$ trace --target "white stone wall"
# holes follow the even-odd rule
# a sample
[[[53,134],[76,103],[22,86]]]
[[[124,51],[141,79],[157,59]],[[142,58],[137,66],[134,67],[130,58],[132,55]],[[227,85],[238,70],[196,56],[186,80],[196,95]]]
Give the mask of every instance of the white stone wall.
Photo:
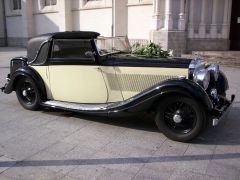
[[[222,49],[226,49],[228,46],[227,40],[229,40],[230,19],[231,11],[231,0],[101,0],[96,1],[78,0],[57,0],[57,5],[49,6],[44,6],[44,0],[21,0],[22,4],[22,10],[12,10],[12,0],[5,0],[6,20],[8,39],[10,45],[15,45],[26,44],[26,41],[33,36],[40,34],[59,31],[83,30],[86,31],[96,31],[100,33],[104,36],[119,35],[127,35],[133,42],[137,41],[145,42],[150,39],[163,44],[166,48],[171,49],[172,44],[178,52],[184,52],[184,47],[191,52],[194,43],[198,44],[198,42],[209,49],[215,44],[210,42],[223,42]],[[165,33],[167,38],[157,37]],[[3,31],[3,28],[0,28],[0,39]],[[112,1],[114,2],[114,7],[112,10]],[[174,46],[177,42],[180,46]],[[182,46],[181,42],[186,45]]]
[[[72,0],[72,30],[94,31],[98,32],[103,36],[111,36],[112,32],[112,7],[111,0],[92,1],[80,0]]]
[[[111,8],[105,8],[103,9],[92,9],[78,10],[74,10],[72,14],[73,14],[73,30],[77,30],[90,31],[88,30],[99,32],[101,35],[106,36],[111,36],[112,28],[111,30],[112,22],[112,13]]]
[[[128,37],[132,39],[149,39],[149,33],[151,29],[152,21],[152,14],[153,8],[152,4],[148,3],[150,4],[142,4],[144,5],[138,4],[140,5],[130,4],[128,6]]]
[[[53,32],[57,32],[59,31],[58,20],[58,13],[48,13],[46,14],[35,14],[34,17],[35,34],[36,35],[47,33]]]
[[[7,33],[8,41],[8,45],[14,45],[12,44],[19,46],[23,44],[23,32],[22,19],[21,10],[13,10],[11,9],[12,3],[11,5],[10,1],[5,1],[5,7],[6,23]]]
[[[8,37],[16,37],[20,38],[23,37],[23,33],[22,20],[22,16],[10,16],[6,18],[7,33]]]
[[[42,6],[40,1],[38,0],[33,0],[32,2],[33,10],[32,8],[33,18],[33,24],[34,32],[33,36],[36,35],[53,32],[55,32],[59,31],[59,22],[61,21],[61,17],[59,17],[58,10],[58,5],[54,6],[44,7]]]

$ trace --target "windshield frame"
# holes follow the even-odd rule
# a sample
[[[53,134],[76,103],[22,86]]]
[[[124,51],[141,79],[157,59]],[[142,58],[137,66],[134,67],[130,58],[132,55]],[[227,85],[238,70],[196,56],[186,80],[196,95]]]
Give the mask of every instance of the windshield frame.
[[[109,37],[99,36],[98,38],[94,39],[96,49],[99,56],[102,57],[110,55],[112,55],[120,53],[130,53],[131,47],[128,37],[129,36],[121,36]],[[98,46],[96,41],[100,39],[101,41],[101,39],[104,40],[113,39],[116,38],[124,38],[126,43],[126,45],[129,50],[129,52],[125,52],[120,50],[116,50],[115,52],[111,52],[104,54],[102,54],[98,51],[100,51],[99,46]]]

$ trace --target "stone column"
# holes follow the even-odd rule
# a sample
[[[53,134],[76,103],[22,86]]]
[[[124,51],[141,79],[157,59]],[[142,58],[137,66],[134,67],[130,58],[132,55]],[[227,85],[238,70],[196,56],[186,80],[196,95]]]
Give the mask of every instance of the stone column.
[[[80,0],[80,8],[83,8],[87,1],[88,0]]]
[[[201,38],[205,38],[206,34],[206,23],[205,25],[206,10],[207,0],[202,0],[201,13],[201,19],[199,29],[199,37]]]
[[[180,10],[178,24],[178,30],[183,31],[185,30],[185,0],[180,0]]]
[[[224,7],[224,11],[223,16],[224,14],[223,18],[222,31],[222,38],[224,39],[228,39],[229,37],[229,33],[230,25],[229,18],[228,16],[230,15],[229,10],[230,9],[229,6],[231,4],[230,1],[232,0],[225,0]]]
[[[190,12],[189,17],[188,32],[188,36],[189,38],[193,38],[194,36],[194,8],[195,4],[194,1],[196,0],[190,0],[190,5],[189,14]]]
[[[171,1],[173,0],[165,0],[165,13],[164,28],[166,30],[172,30],[173,26],[172,13],[172,7],[171,3],[172,3]]]
[[[71,31],[72,29],[72,16],[71,5],[71,1],[69,0],[59,0],[61,1],[57,1],[57,5],[59,10],[59,19],[60,17],[59,31]]]
[[[23,45],[26,46],[27,44],[28,39],[34,36],[34,31],[35,31],[34,27],[35,27],[33,23],[33,19],[32,4],[32,0],[22,0],[21,3],[22,10],[21,8],[22,15],[22,19],[23,33],[23,39],[24,37],[23,42],[24,40]]]
[[[230,25],[231,20],[232,6],[232,0],[229,0],[228,14],[228,21]]]
[[[3,0],[0,0],[0,46],[4,46],[5,44],[5,34],[4,29],[5,31],[5,25],[4,20],[5,18],[3,8],[4,8],[3,5]]]
[[[176,3],[175,7],[177,7],[179,3],[175,0],[165,0],[165,4],[164,21],[164,27],[157,30],[154,30],[150,32],[150,39],[154,42],[161,45],[163,49],[168,50],[172,49],[174,56],[179,56],[183,53],[185,53],[186,47],[186,32],[183,30],[186,24],[182,21],[185,20],[184,15],[184,1],[181,1],[181,11],[179,15],[181,15],[179,20],[181,20],[179,24],[181,30],[174,30],[173,28],[172,9],[172,3]],[[158,11],[158,8],[154,10]],[[157,0],[154,2],[155,4]],[[159,8],[162,6],[158,7]]]
[[[152,25],[152,30],[160,30],[158,29],[162,28],[163,24],[161,20],[161,14],[160,9],[161,5],[160,4],[160,0],[154,0],[153,3],[153,17],[152,22],[153,20]]]
[[[213,0],[213,5],[212,16],[212,20],[210,32],[210,37],[213,38],[217,38],[217,13],[218,1],[220,0]]]
[[[112,8],[113,12],[113,36],[126,36],[128,32],[128,11],[127,6],[128,0],[113,0],[113,10]]]

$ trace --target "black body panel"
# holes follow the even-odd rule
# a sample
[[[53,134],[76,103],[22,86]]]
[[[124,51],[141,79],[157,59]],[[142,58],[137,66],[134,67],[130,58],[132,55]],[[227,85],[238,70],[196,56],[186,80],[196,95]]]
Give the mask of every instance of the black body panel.
[[[44,65],[92,65],[96,66],[97,65],[95,61],[94,60],[90,60],[87,58],[76,59],[70,58],[65,61],[62,60],[64,59],[58,58],[49,58],[47,64]]]
[[[58,32],[45,34],[37,36],[29,40],[27,47],[27,55],[29,62],[33,62],[35,59],[37,55],[39,50],[44,42],[50,41],[53,39],[93,39],[97,38],[100,34],[96,32],[86,31],[74,31],[70,32]],[[47,51],[46,53],[48,53]]]
[[[41,100],[44,101],[45,101],[47,97],[46,94],[45,86],[43,81],[39,74],[36,72],[31,68],[27,66],[24,66],[19,68],[10,76],[10,80],[5,87],[4,92],[4,93],[9,94],[13,91],[15,90],[15,86],[17,79],[23,77],[27,77],[33,80],[35,83],[40,93]]]
[[[157,67],[176,68],[188,68],[191,61],[192,60],[187,59],[177,58],[170,58],[168,59],[164,58],[160,59],[151,58],[135,57],[128,54],[118,54],[120,55],[108,56],[106,57],[101,59],[100,64],[100,65],[105,66],[118,66],[137,67]]]
[[[118,58],[106,57],[108,58],[102,58],[99,62],[96,60],[90,60],[87,58],[72,59],[72,58],[65,59],[65,60],[61,58],[49,58],[46,64],[43,65],[88,65],[111,66],[115,66],[134,67],[155,67],[174,68],[188,68],[188,67],[190,63],[189,59],[168,59],[164,60],[164,59],[155,60],[150,58],[146,59],[138,58],[132,58],[124,59],[124,57]]]
[[[164,98],[169,95],[177,94],[187,96],[194,98],[203,105],[203,107],[208,111],[212,111],[213,107],[212,103],[205,91],[198,85],[189,80],[185,79],[172,79],[174,80],[169,80],[156,85],[125,101],[118,104],[113,104],[113,105],[109,107],[109,115],[112,116],[118,116],[122,113],[125,114],[129,113],[133,113],[147,111],[154,109],[154,105],[158,104],[162,98]]]
[[[29,40],[27,46],[27,57],[29,62],[33,62],[36,58],[39,52],[42,47],[42,46],[44,43],[49,41],[49,36],[45,35],[40,35],[42,36],[38,36]],[[44,52],[47,53],[49,52]]]
[[[16,70],[21,67],[27,66],[27,61],[29,60],[25,57],[15,57],[17,58],[13,58],[10,62],[10,74],[11,76],[14,72],[15,73]]]
[[[230,89],[229,88],[228,81],[224,73],[220,71],[218,79],[216,84],[217,90],[220,95],[225,95],[226,90]]]

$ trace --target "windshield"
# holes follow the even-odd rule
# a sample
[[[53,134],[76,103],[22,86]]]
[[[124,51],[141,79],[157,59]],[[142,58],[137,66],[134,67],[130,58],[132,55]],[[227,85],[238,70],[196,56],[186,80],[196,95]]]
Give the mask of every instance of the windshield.
[[[100,38],[96,39],[96,45],[98,49],[98,51],[101,56],[109,54],[119,53],[120,52],[129,53],[131,48],[127,37],[98,37]]]

